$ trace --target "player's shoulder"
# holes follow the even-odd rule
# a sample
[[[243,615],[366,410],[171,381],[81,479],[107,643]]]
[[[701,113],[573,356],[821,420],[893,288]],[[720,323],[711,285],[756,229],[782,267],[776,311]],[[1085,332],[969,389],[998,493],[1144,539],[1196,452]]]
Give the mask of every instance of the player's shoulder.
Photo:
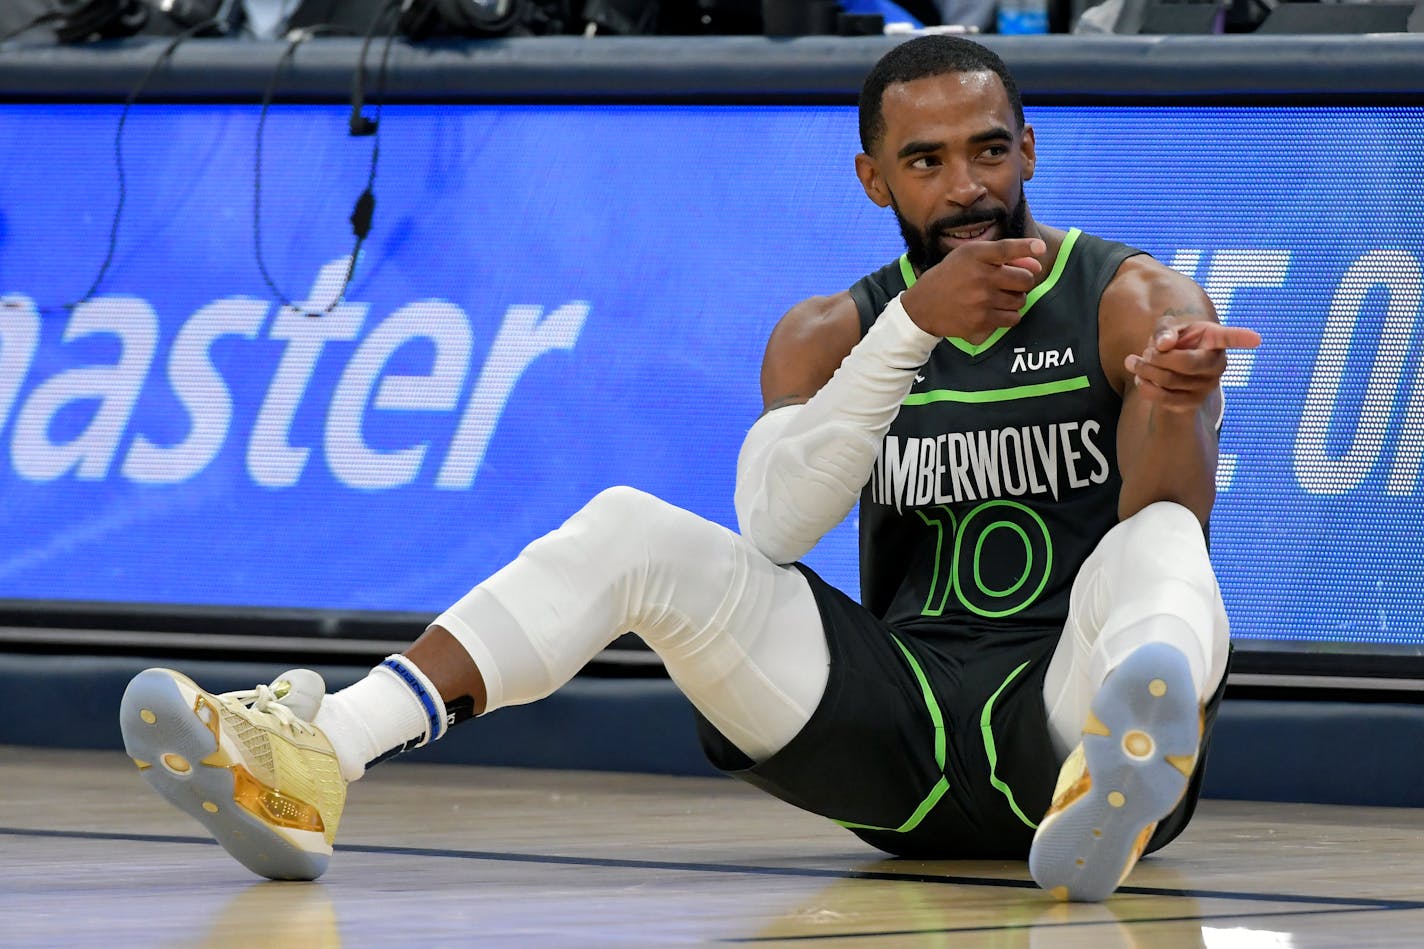
[[[811,297],[796,304],[781,318],[768,341],[762,367],[762,390],[765,404],[769,407],[806,401],[826,383],[860,338],[860,325],[855,304],[847,292],[828,296]]]
[[[828,336],[852,336],[858,340],[860,333],[860,318],[856,303],[848,291],[842,291],[834,294],[809,297],[792,306],[780,319],[775,330],[777,336],[794,339],[813,337],[823,339]]]
[[[1136,254],[1124,260],[1104,290],[1102,304],[1105,312],[1125,315],[1138,312],[1158,314],[1169,308],[1188,308],[1206,313],[1212,312],[1210,301],[1205,292],[1194,280],[1146,254]]]

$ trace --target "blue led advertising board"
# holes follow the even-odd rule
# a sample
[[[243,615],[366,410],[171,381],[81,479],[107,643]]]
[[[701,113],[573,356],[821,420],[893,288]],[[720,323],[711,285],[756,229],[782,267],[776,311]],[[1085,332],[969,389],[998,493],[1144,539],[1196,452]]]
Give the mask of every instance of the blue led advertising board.
[[[124,204],[112,265],[97,292],[77,306],[103,261],[120,192],[113,151],[117,106],[0,106],[0,344],[0,599],[437,612],[609,484],[632,484],[731,527],[735,453],[759,409],[758,364],[768,331],[794,301],[842,289],[903,250],[892,217],[866,201],[853,174],[855,111],[848,107],[402,106],[385,109],[374,228],[344,300],[319,319],[280,306],[258,270],[254,228],[254,106],[137,106],[124,129]],[[1224,322],[1258,329],[1266,344],[1233,357],[1212,546],[1237,639],[1424,645],[1424,521],[1421,290],[1424,286],[1423,110],[1411,108],[1030,108],[1040,162],[1027,194],[1039,221],[1133,243],[1203,283]],[[277,290],[305,306],[324,310],[341,288],[351,244],[347,215],[365,182],[370,140],[349,138],[341,106],[281,106],[270,113],[263,137],[261,243]],[[856,593],[854,514],[807,559],[834,583]]]

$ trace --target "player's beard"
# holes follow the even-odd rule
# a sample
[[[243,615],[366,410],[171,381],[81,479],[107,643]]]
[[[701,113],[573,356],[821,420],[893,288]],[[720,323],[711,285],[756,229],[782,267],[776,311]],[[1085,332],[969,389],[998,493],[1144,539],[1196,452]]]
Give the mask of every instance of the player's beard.
[[[1020,238],[1026,236],[1027,214],[1026,196],[1021,183],[1018,200],[1011,212],[997,209],[990,213],[974,212],[945,216],[934,221],[923,231],[911,224],[902,214],[892,194],[891,204],[905,242],[909,261],[921,275],[948,255],[938,241],[940,235],[979,223],[992,222],[1001,224],[1000,233],[1002,238]]]

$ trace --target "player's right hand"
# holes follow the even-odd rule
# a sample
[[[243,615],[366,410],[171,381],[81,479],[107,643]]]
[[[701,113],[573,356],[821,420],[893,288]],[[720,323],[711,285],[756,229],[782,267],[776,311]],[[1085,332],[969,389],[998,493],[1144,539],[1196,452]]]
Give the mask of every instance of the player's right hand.
[[[1044,267],[1037,258],[1046,252],[1046,244],[1039,238],[1015,238],[964,244],[954,249],[941,261],[920,275],[916,283],[901,296],[901,302],[911,319],[922,329],[936,336],[961,338],[973,343],[979,343],[1000,327],[1017,325],[1028,293],[1035,285]]]

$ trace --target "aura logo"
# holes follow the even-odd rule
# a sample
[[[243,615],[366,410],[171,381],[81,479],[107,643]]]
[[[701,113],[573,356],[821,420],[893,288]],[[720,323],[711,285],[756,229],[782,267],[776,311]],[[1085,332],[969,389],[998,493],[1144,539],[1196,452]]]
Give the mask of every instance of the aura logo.
[[[1073,348],[1065,347],[1062,351],[1051,349],[1033,352],[1029,352],[1023,347],[1015,347],[1011,373],[1039,370],[1069,365],[1075,363]]]
[[[12,295],[0,301],[0,432],[10,431],[10,457],[17,475],[33,482],[49,482],[71,474],[79,480],[103,480],[116,468],[129,482],[173,485],[199,476],[225,447],[237,415],[250,433],[245,452],[246,471],[254,483],[271,489],[292,488],[307,470],[314,447],[292,444],[290,436],[299,407],[317,396],[317,362],[337,349],[351,353],[329,394],[319,448],[332,475],[347,487],[383,491],[412,483],[425,465],[433,440],[375,448],[367,440],[372,423],[399,434],[398,412],[450,414],[453,431],[433,482],[438,489],[459,490],[470,488],[513,390],[528,367],[546,353],[574,348],[589,313],[588,302],[571,301],[547,313],[541,305],[508,305],[472,387],[467,389],[476,334],[466,311],[444,299],[421,300],[402,306],[362,335],[370,304],[346,300],[318,318],[284,307],[269,321],[270,301],[238,296],[216,300],[193,313],[170,341],[162,339],[157,315],[149,303],[138,297],[100,297],[75,308],[58,347],[40,346],[40,319],[32,300]],[[283,345],[260,404],[235,404],[229,381],[214,363],[213,347],[238,345],[266,341],[257,358],[272,352],[271,340]],[[146,386],[165,386],[187,417],[186,433],[176,440],[161,440],[134,411]],[[304,309],[323,312],[338,293],[348,264],[344,258],[321,267]],[[117,339],[117,359],[105,364],[75,366],[63,349],[87,336]],[[413,340],[434,353],[426,373],[408,374],[390,371],[391,357]],[[64,367],[45,378],[37,378],[56,364]],[[162,359],[166,372],[153,371]]]

